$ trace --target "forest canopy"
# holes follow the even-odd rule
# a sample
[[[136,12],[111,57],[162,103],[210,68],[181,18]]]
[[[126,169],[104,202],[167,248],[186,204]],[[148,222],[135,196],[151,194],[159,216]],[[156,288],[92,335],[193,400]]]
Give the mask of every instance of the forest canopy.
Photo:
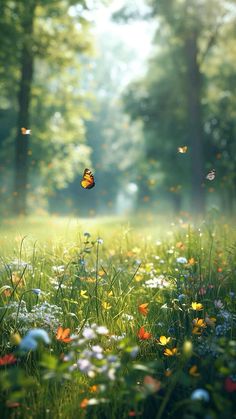
[[[146,21],[155,28],[150,57],[142,76],[132,75],[132,65],[137,59],[135,51],[130,48],[122,37],[109,35],[109,30],[94,34],[91,13],[104,3],[69,0],[23,0],[15,1],[5,0],[0,2],[0,35],[1,39],[0,62],[0,124],[0,152],[1,212],[6,215],[10,212],[21,214],[39,211],[80,214],[119,213],[130,210],[155,209],[164,210],[169,209],[201,212],[213,205],[231,213],[234,207],[236,182],[235,173],[235,97],[233,88],[236,80],[235,67],[236,6],[234,1],[218,0],[157,0],[144,2],[141,9],[125,5],[112,16],[120,30],[136,21]],[[85,166],[95,172],[96,186],[90,194],[80,188],[80,180]],[[213,169],[216,175],[213,182],[205,178]],[[32,130],[30,135],[22,135],[22,127]],[[186,147],[186,153],[178,153],[178,147]]]

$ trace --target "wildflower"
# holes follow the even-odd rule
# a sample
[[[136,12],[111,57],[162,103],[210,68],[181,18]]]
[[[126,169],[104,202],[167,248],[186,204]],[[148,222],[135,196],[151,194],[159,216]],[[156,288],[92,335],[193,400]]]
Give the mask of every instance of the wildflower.
[[[141,314],[145,316],[147,316],[149,310],[148,307],[149,304],[148,303],[144,303],[140,305],[139,305],[138,309],[140,313]]]
[[[199,400],[207,402],[211,399],[210,398],[209,393],[204,389],[197,389],[193,391],[191,395],[191,400]]]
[[[65,343],[69,343],[72,340],[70,336],[69,337],[70,333],[70,329],[69,328],[63,329],[60,325],[57,330],[56,337],[57,340]]]
[[[136,282],[138,282],[142,280],[143,279],[143,275],[141,274],[136,274],[134,278]]]
[[[209,317],[207,313],[206,314],[205,321],[207,325],[211,327],[215,327],[216,319],[215,317]]]
[[[106,310],[108,310],[112,308],[112,307],[109,303],[104,301],[103,303],[102,301],[102,307]]]
[[[185,248],[183,247],[185,247],[183,242],[177,242],[176,244],[176,248],[178,248],[182,250]]]
[[[206,329],[206,324],[204,320],[202,319],[195,318],[197,319],[193,319],[193,327],[194,325],[192,332],[194,334],[198,334],[199,336],[202,332],[205,327]]]
[[[63,265],[55,265],[57,266],[52,266],[52,269],[54,273],[60,275],[58,274],[63,274],[65,270],[65,266]]]
[[[91,363],[88,359],[79,359],[77,363],[78,366],[81,372],[85,373],[89,373],[92,369],[93,367]]]
[[[164,355],[167,356],[172,356],[177,355],[177,349],[176,347],[171,349],[166,348],[164,351]]]
[[[10,340],[11,344],[15,346],[15,345],[19,345],[21,341],[21,337],[20,337],[19,333],[15,333],[10,336]]]
[[[100,359],[103,359],[103,349],[102,347],[98,345],[94,345],[93,347],[92,345],[92,349],[94,358],[102,360]]]
[[[178,297],[178,301],[181,302],[185,299],[186,295],[185,297],[185,294],[180,294]]]
[[[98,238],[97,241],[98,244],[103,244],[103,242],[104,242],[102,238]]]
[[[202,310],[203,309],[203,305],[201,303],[193,302],[192,301],[192,305],[191,303],[193,310],[198,311]]]
[[[93,329],[88,327],[85,327],[82,333],[83,337],[87,339],[92,339],[96,338],[96,335]]]
[[[198,294],[202,296],[206,294],[206,292],[207,292],[205,287],[201,287],[198,292]]]
[[[230,376],[226,378],[224,383],[224,387],[227,392],[231,393],[236,391],[236,380],[233,380]]]
[[[168,338],[165,336],[160,336],[159,341],[158,339],[158,344],[162,345],[163,346],[167,345],[169,342],[171,338],[172,337],[168,337]]]
[[[220,300],[215,300],[214,303],[215,307],[219,309],[223,309],[224,307],[224,305],[222,301]]]
[[[199,374],[198,369],[196,365],[193,365],[189,370],[189,374],[192,376],[196,377],[200,376],[200,372]]]
[[[13,354],[8,354],[4,355],[4,356],[0,358],[0,366],[10,365],[15,363],[17,360]]]
[[[89,387],[89,392],[92,392],[93,393],[98,391],[98,386],[97,385],[93,385]]]
[[[128,321],[132,321],[134,318],[135,317],[126,313],[123,313],[122,316],[122,318]]]
[[[147,340],[151,338],[152,337],[151,333],[150,333],[146,331],[145,330],[144,326],[142,326],[139,331],[137,335],[139,339],[143,340]]]
[[[32,292],[36,295],[39,296],[41,293],[42,292],[41,289],[35,288],[31,290],[33,291]]]
[[[81,290],[80,292],[80,296],[85,299],[88,299],[89,297],[87,294],[87,290]]]
[[[183,264],[187,264],[188,261],[187,260],[185,257],[178,257],[176,260],[177,263]]]
[[[101,335],[105,335],[108,334],[109,331],[108,330],[106,327],[107,326],[99,326],[96,328],[96,332]]]
[[[19,272],[12,272],[11,276],[11,280],[13,284],[18,286],[20,288],[24,287],[25,283],[24,275],[23,277],[21,274],[21,276],[17,273]]]
[[[110,368],[108,371],[107,375],[108,377],[111,381],[115,381],[116,377],[115,376],[115,372],[116,372],[115,368]]]
[[[50,339],[47,332],[45,330],[35,328],[37,329],[31,329],[21,341],[19,345],[19,350],[23,352],[27,352],[31,350],[36,350],[40,341],[44,343],[44,344],[48,344],[50,343]]]
[[[147,288],[161,288],[168,287],[170,285],[168,281],[165,279],[164,275],[160,275],[157,277],[155,277],[149,280],[145,281],[145,284],[143,286]]]
[[[147,389],[150,393],[155,393],[159,391],[161,386],[161,382],[148,375],[147,374],[144,378],[144,384]]]
[[[194,265],[196,262],[194,258],[192,256],[188,261],[188,265]]]
[[[84,409],[85,408],[87,407],[89,400],[90,399],[85,398],[81,401],[80,406],[80,407]]]

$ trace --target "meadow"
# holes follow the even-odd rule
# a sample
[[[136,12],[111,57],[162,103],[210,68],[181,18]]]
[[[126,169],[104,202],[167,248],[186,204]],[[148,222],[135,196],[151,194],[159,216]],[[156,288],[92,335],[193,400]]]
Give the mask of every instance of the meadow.
[[[0,322],[1,326],[0,387],[0,418],[51,418],[74,419],[85,418],[111,419],[140,418],[175,418],[194,419],[235,418],[236,366],[236,229],[234,224],[212,212],[203,220],[193,221],[186,212],[175,218],[147,216],[128,220],[116,218],[75,219],[54,217],[40,217],[4,220],[0,228]]]

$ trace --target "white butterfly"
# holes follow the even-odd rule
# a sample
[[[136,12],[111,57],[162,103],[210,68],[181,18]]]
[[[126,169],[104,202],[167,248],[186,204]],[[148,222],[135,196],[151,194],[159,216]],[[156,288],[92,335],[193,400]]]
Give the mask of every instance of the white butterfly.
[[[206,180],[207,179],[211,181],[215,179],[216,174],[216,170],[214,169],[213,169],[210,171],[209,172],[206,176]]]

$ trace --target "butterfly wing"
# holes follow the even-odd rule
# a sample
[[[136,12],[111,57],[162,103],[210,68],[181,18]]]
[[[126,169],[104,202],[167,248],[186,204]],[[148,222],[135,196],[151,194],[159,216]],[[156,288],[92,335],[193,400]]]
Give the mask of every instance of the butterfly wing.
[[[92,173],[89,169],[86,168],[84,171],[83,177],[80,183],[81,183],[81,186],[85,189],[90,189],[94,187],[95,186],[94,177]]]
[[[217,170],[213,169],[206,175],[206,179],[210,180],[211,181],[215,179],[216,171]]]

